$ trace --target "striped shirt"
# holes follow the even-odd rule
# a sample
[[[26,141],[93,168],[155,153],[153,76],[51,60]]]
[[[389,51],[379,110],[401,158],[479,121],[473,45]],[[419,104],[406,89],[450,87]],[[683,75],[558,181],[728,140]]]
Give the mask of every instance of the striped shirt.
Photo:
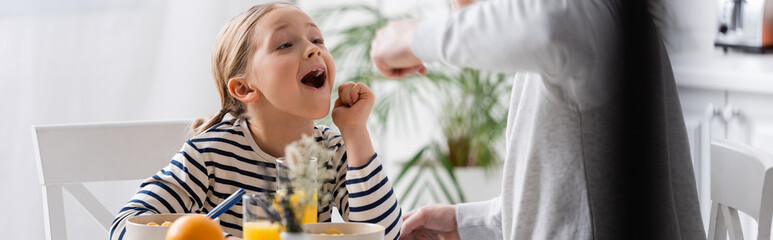
[[[262,151],[254,141],[245,120],[239,119],[230,119],[217,124],[206,131],[186,141],[181,149],[172,159],[170,164],[142,183],[139,190],[119,212],[113,222],[110,231],[110,240],[119,240],[124,237],[126,220],[132,216],[163,213],[207,213],[241,187],[249,194],[259,192],[276,192],[276,179],[275,158]],[[401,210],[391,185],[382,166],[380,158],[375,154],[365,165],[357,167],[348,167],[346,151],[340,134],[332,132],[327,126],[315,126],[313,132],[313,138],[335,152],[335,156],[326,162],[324,166],[337,172],[335,179],[324,183],[322,187],[322,194],[339,192],[328,202],[320,203],[318,207],[318,222],[329,222],[334,205],[344,220],[352,222],[364,222],[378,224],[385,228],[386,239],[398,239],[402,225]],[[242,237],[242,204],[238,203],[220,216],[220,223],[225,232],[238,237]]]

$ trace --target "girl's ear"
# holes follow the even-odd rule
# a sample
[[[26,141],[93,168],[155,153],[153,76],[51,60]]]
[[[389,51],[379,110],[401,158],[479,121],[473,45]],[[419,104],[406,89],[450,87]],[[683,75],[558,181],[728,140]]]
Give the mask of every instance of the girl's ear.
[[[227,86],[229,92],[233,97],[242,102],[251,102],[256,101],[259,97],[259,91],[248,84],[246,77],[236,77],[229,80]]]

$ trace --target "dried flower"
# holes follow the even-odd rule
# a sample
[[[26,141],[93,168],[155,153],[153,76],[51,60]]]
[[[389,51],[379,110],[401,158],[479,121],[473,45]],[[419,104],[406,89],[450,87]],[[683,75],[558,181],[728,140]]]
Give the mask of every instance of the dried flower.
[[[277,191],[279,194],[280,198],[272,200],[276,203],[260,205],[269,212],[271,216],[276,222],[280,222],[287,232],[301,232],[300,221],[303,217],[306,207],[314,201],[318,201],[317,206],[332,199],[332,193],[325,193],[321,192],[323,183],[333,180],[336,174],[334,170],[325,167],[327,162],[334,156],[334,151],[325,147],[328,141],[318,142],[311,136],[304,135],[302,138],[288,145],[285,149],[285,165],[277,164],[277,168],[281,174],[277,177],[282,179],[287,184],[279,184]],[[315,200],[315,193],[320,196]],[[317,158],[317,162],[312,160]],[[281,209],[272,209],[278,207]]]

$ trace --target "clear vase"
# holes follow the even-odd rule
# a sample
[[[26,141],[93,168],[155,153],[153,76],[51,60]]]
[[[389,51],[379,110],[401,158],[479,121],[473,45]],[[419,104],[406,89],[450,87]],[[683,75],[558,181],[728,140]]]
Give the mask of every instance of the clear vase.
[[[296,221],[301,224],[312,223],[317,223],[319,185],[318,187],[318,169],[319,167],[317,158],[313,157],[294,163],[290,163],[290,159],[284,157],[276,158],[277,182],[277,193],[280,197],[284,197],[288,193],[291,188],[292,194],[288,196],[291,205],[296,214]]]
[[[306,240],[307,238],[305,233],[297,233],[281,232],[280,235],[280,239],[283,240]]]

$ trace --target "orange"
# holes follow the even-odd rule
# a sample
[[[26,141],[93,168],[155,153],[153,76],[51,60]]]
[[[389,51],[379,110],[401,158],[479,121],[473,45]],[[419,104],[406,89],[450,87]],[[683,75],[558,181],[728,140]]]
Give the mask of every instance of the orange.
[[[216,223],[204,215],[190,214],[191,215],[186,215],[177,219],[167,231],[166,240],[225,240],[222,228]]]

